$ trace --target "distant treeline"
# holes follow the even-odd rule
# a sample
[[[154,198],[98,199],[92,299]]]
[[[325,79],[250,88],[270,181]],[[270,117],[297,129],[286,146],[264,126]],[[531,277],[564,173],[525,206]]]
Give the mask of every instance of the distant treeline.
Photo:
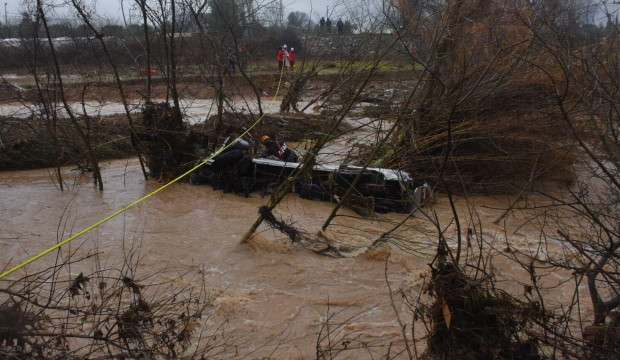
[[[239,61],[246,64],[254,62],[275,60],[277,49],[284,44],[295,48],[300,57],[319,58],[327,60],[345,59],[373,51],[384,46],[393,38],[394,34],[355,34],[343,35],[323,33],[305,32],[289,28],[261,27],[237,40],[236,46],[232,43],[224,44],[213,51],[204,51],[207,35],[196,32],[175,33],[175,37],[179,45],[176,54],[177,64],[182,65],[212,64],[228,59],[231,55],[239,57]],[[66,66],[73,66],[77,69],[86,66],[94,68],[107,66],[100,44],[92,34],[75,32],[70,36],[60,36],[52,39],[59,61]],[[39,38],[23,37],[0,39],[0,49],[2,56],[0,63],[0,70],[4,71],[27,70],[32,69],[35,59],[35,49],[39,49],[38,66],[42,67],[51,59],[47,56],[49,47],[46,34],[39,34]],[[116,64],[122,66],[127,70],[145,71],[144,42],[143,33],[124,31],[112,34],[104,32],[106,45]],[[161,33],[153,31],[150,37],[152,61],[152,67],[165,69],[165,49],[161,44],[165,41]],[[403,56],[404,49],[399,48],[400,54],[396,50],[393,56]]]
[[[292,12],[282,23],[270,23],[248,16],[238,14],[230,9],[222,8],[219,14],[215,12],[194,17],[186,12],[176,18],[175,35],[179,44],[176,56],[179,64],[213,63],[214,58],[228,59],[233,53],[240,61],[253,60],[267,60],[275,57],[278,47],[284,44],[295,48],[300,56],[304,56],[305,38],[313,38],[312,45],[318,45],[315,51],[327,56],[346,55],[352,46],[358,46],[364,35],[353,35],[355,26],[345,19],[339,33],[335,21],[330,27],[312,21],[308,15],[302,12]],[[32,14],[23,12],[20,21],[12,24],[0,24],[0,49],[2,53],[1,70],[28,68],[37,48],[43,52],[38,56],[38,67],[45,63],[48,46],[48,33]],[[48,30],[61,64],[96,65],[103,63],[102,51],[93,31],[85,24],[77,19],[49,20]],[[145,31],[143,24],[133,23],[128,25],[108,24],[98,26],[98,32],[103,36],[117,65],[144,67]],[[165,64],[165,46],[160,46],[170,34],[162,33],[162,24],[155,26],[149,22],[147,29],[150,41],[154,67]],[[317,37],[323,37],[326,41],[316,41]],[[207,47],[212,47],[214,51],[203,51]]]

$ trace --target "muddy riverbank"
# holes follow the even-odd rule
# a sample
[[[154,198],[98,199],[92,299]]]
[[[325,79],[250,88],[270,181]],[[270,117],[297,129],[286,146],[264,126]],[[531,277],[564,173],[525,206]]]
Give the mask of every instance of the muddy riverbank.
[[[118,102],[120,97],[117,85],[111,74],[92,74],[86,72],[82,74],[67,74],[63,76],[67,101],[95,101]],[[2,74],[0,78],[0,82],[5,81],[13,86],[0,87],[0,103],[8,103],[18,101],[33,101],[38,99],[34,90],[35,84],[33,77],[29,74]],[[188,98],[212,98],[216,96],[217,79],[209,76],[195,74],[182,76],[177,86],[179,93]],[[280,78],[280,72],[274,71],[250,74],[250,79],[263,97],[275,94]],[[235,76],[225,76],[226,97],[244,96],[255,100],[255,92],[250,83],[240,75]],[[375,74],[371,83],[384,88],[389,88],[405,79],[410,80],[415,78],[416,74],[409,71],[387,71]],[[145,97],[145,79],[137,76],[128,76],[123,78],[123,85],[127,100],[134,102],[139,101]],[[326,88],[331,83],[341,81],[342,76],[337,69],[330,73],[318,75],[308,86],[306,95],[317,93]],[[153,81],[151,94],[153,98],[166,98],[168,92],[166,78],[155,76]],[[295,75],[291,73],[284,77],[285,81]],[[96,83],[98,86],[89,86]]]
[[[86,164],[86,158],[84,142],[69,119],[62,117],[65,109],[58,109],[59,119],[46,121],[40,117],[37,109],[28,108],[22,104],[5,104],[0,107],[0,171]],[[102,160],[128,158],[136,155],[136,149],[132,144],[130,127],[122,105],[118,103],[85,103],[90,118],[79,117],[79,125],[83,132],[89,137],[97,158]],[[224,114],[218,134],[213,123],[219,121],[213,99],[194,99],[183,102],[183,112],[187,132],[215,139],[236,134],[251,124],[258,118],[256,105],[252,106],[240,99],[230,104],[230,108]],[[281,141],[294,142],[310,140],[323,132],[330,117],[322,117],[311,111],[299,114],[275,114],[280,103],[276,101],[264,101],[263,110],[271,113],[265,115],[250,135],[260,136],[267,134]],[[143,124],[140,103],[131,106],[134,127],[137,133],[152,133],[153,129],[146,128]],[[338,128],[341,132],[350,129],[353,125],[344,124]],[[78,115],[83,104],[72,104]],[[197,161],[200,154],[196,154]]]

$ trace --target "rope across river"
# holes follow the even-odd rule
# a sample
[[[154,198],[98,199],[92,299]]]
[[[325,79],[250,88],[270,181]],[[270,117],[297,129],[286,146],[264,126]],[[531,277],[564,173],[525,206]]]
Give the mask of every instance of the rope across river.
[[[138,199],[135,200],[98,221],[85,228],[53,246],[48,248],[0,274],[0,280],[1,280],[71,243],[93,230],[98,228],[131,209],[153,197],[190,175],[197,170],[234,145],[240,140],[251,132],[263,119],[265,115],[264,112],[257,120],[240,135],[232,141],[222,146],[205,159],[193,167],[164,185]],[[274,100],[276,99],[280,90],[283,78],[284,68],[282,68],[280,74],[276,91],[274,95]]]

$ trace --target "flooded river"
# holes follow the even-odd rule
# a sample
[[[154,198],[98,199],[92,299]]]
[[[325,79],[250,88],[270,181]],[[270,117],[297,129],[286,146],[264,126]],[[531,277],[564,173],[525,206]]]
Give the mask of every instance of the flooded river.
[[[389,253],[388,273],[393,289],[420,289],[420,275],[427,271],[437,246],[437,228],[421,214],[411,217],[395,234],[406,247],[393,246],[348,258],[325,257],[291,244],[283,235],[262,227],[249,244],[240,244],[241,239],[258,215],[257,209],[267,202],[267,198],[254,193],[250,198],[214,191],[211,187],[178,184],[74,242],[62,254],[74,251],[82,255],[100,251],[103,268],[119,268],[128,249],[138,249],[140,256],[138,278],[154,274],[155,278],[177,282],[179,286],[191,285],[203,276],[213,300],[213,312],[237,339],[239,351],[252,357],[299,358],[313,357],[318,329],[328,313],[342,313],[345,318],[357,314],[344,329],[370,341],[398,344],[403,340],[389,300],[385,277],[385,261]],[[12,265],[33,255],[91,224],[162,185],[154,181],[144,181],[136,160],[118,160],[102,164],[105,190],[102,194],[94,189],[90,175],[81,175],[64,169],[68,191],[60,192],[52,182],[49,169],[0,173],[0,266]],[[512,248],[524,250],[537,247],[540,233],[536,225],[525,217],[508,216],[498,225],[492,225],[513,198],[483,196],[456,200],[465,234],[469,226],[484,224],[483,235],[498,254],[495,261],[501,286],[517,294],[522,292],[522,281],[528,281],[522,269],[500,256],[508,241]],[[403,219],[406,215],[390,214],[363,219],[344,208],[327,231],[328,237],[344,247],[366,247]],[[277,209],[276,214],[311,235],[316,234],[332,209],[333,204],[306,200],[290,195]],[[360,129],[329,143],[318,158],[327,163],[339,163],[346,159],[354,142],[375,143],[377,132],[387,130],[386,124],[371,122],[368,118],[346,119],[353,128]],[[426,212],[441,220],[446,238],[454,239],[456,235],[448,200],[440,194]],[[183,102],[186,113],[191,122],[203,121],[212,111],[213,101],[196,99]],[[105,115],[119,114],[125,110],[119,103],[87,103],[88,111]],[[0,109],[0,116],[27,116],[30,112],[20,104],[4,104]],[[43,270],[55,260],[53,255],[30,266],[27,271]],[[558,300],[569,297],[568,289],[551,285],[549,289]],[[72,273],[93,271],[92,263],[72,267]],[[265,112],[275,112],[280,103],[265,101]],[[257,110],[235,100],[236,111]],[[564,280],[562,275],[554,274],[550,281],[558,283]]]
[[[185,119],[189,122],[194,124],[200,122],[205,121],[208,117],[217,113],[217,104],[216,100],[210,99],[181,99],[181,106]],[[125,114],[125,109],[123,104],[119,102],[85,101],[83,105],[81,102],[74,102],[69,104],[74,114],[83,115],[85,111],[89,116],[110,116],[114,115]],[[11,103],[4,103],[0,105],[0,117],[28,118],[34,114],[41,113],[33,104]],[[225,103],[225,111],[258,114],[259,110],[255,99],[247,99],[242,97],[238,97],[233,100]],[[280,106],[280,101],[265,99],[261,103],[262,108],[265,113],[275,113],[279,112]],[[143,103],[138,102],[131,102],[127,104],[131,113],[138,113],[141,111]],[[66,117],[66,112],[60,103],[57,106],[57,111],[61,117]],[[154,99],[153,102],[165,102],[165,99]],[[300,102],[300,107],[303,108],[308,102]],[[313,110],[309,109],[306,111],[310,112]]]
[[[257,216],[257,208],[268,200],[256,194],[248,198],[217,192],[208,187],[178,184],[72,244],[70,248],[82,254],[95,251],[102,252],[103,267],[119,267],[122,261],[123,248],[138,247],[141,257],[139,271],[145,274],[157,273],[163,279],[174,279],[187,273],[179,285],[189,282],[199,273],[203,274],[214,298],[213,305],[217,315],[228,320],[228,328],[243,338],[242,349],[256,357],[275,352],[273,356],[279,358],[304,357],[313,354],[320,322],[329,310],[360,314],[346,329],[363,337],[398,343],[401,336],[389,302],[384,273],[386,251],[352,258],[334,258],[322,256],[290,244],[282,235],[263,228],[249,245],[240,245],[240,239]],[[79,230],[159,186],[156,182],[144,181],[135,160],[106,162],[103,167],[105,190],[102,194],[94,190],[89,175],[79,176],[66,170],[67,180],[73,175],[75,182],[69,191],[61,192],[52,184],[48,170],[41,170],[0,173],[0,249],[3,265],[13,264],[54,244],[58,238]],[[415,287],[432,257],[436,244],[433,226],[420,217],[413,217],[400,234],[416,245],[417,253],[392,250],[388,271],[391,284],[395,289]],[[405,215],[390,214],[367,220],[357,218],[347,210],[342,210],[342,215],[329,230],[330,236],[345,244],[366,246]],[[277,209],[276,213],[309,233],[316,233],[332,207],[330,203],[307,201],[291,195]],[[432,208],[441,217],[449,219],[449,207],[446,200],[440,197]],[[515,246],[527,247],[529,240],[537,242],[521,229],[514,236]],[[478,208],[484,220],[489,223],[502,212],[488,208]],[[30,266],[29,271],[43,268],[54,260],[52,256]],[[485,204],[497,207],[506,203],[505,199],[485,198]],[[500,234],[502,229],[489,228],[489,236]],[[514,265],[506,265],[506,274],[518,270]],[[507,286],[519,290],[519,284],[509,282]],[[459,205],[463,210],[466,204],[460,201]]]
[[[387,294],[383,274],[384,262],[365,258],[333,259],[290,246],[280,235],[263,229],[251,245],[240,245],[240,239],[257,216],[257,208],[267,200],[257,195],[246,198],[214,191],[210,188],[179,184],[71,245],[72,250],[80,247],[80,253],[98,250],[103,252],[104,266],[120,266],[123,245],[140,244],[141,268],[145,273],[161,272],[161,276],[173,278],[185,272],[203,270],[208,285],[216,295],[214,303],[221,315],[230,318],[232,327],[253,336],[246,344],[249,348],[286,342],[279,352],[311,353],[317,326],[326,311],[326,304],[370,311],[364,318],[366,332],[373,337],[394,333],[397,329],[384,300]],[[0,248],[3,266],[9,262],[13,263],[56,243],[59,222],[68,219],[67,234],[77,231],[155,188],[160,184],[144,181],[135,162],[115,161],[104,165],[105,190],[101,195],[94,190],[88,177],[79,178],[75,189],[61,193],[51,184],[47,170],[0,173],[0,212],[3,226],[0,230]],[[327,203],[306,201],[292,196],[281,205],[278,213],[284,217],[294,215],[297,226],[316,231],[332,207]],[[411,278],[413,269],[423,269],[427,259],[412,257],[395,257],[392,278],[397,283]],[[376,222],[351,221],[351,225],[361,226],[378,234],[380,227]],[[54,260],[52,256],[32,266],[31,270],[40,269]]]

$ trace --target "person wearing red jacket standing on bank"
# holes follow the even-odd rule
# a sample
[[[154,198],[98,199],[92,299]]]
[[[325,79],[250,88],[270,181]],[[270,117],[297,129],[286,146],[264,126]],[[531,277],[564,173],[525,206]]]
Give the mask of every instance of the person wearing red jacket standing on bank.
[[[291,68],[292,69],[294,69],[296,60],[296,53],[294,48],[291,48],[291,50],[289,53],[289,60]]]
[[[279,66],[279,70],[282,70],[283,66],[284,68],[285,55],[286,57],[283,47],[280,47],[277,53],[276,58],[278,62]]]

